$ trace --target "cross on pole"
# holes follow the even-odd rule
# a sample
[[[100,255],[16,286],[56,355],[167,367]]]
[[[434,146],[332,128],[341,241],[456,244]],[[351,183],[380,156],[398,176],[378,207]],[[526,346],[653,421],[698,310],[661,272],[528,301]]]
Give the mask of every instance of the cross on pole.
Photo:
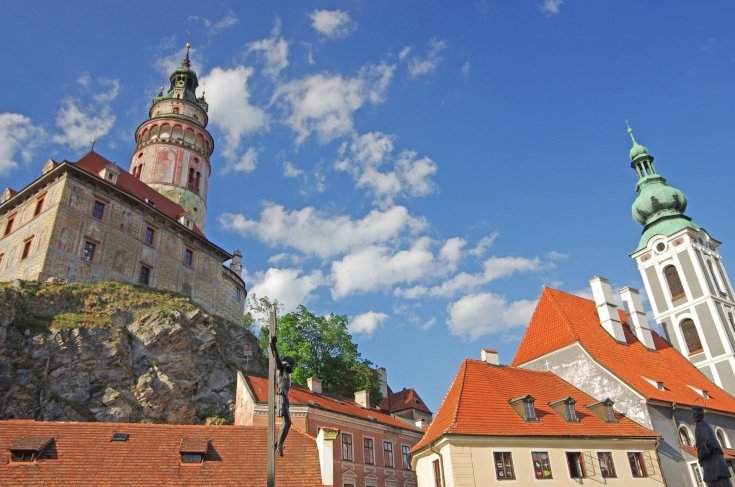
[[[267,446],[268,450],[267,463],[267,487],[275,487],[275,451],[274,447],[275,441],[275,378],[276,367],[274,350],[269,346],[268,384],[268,435]],[[277,319],[275,310],[271,310],[269,320],[269,344],[271,343],[272,338],[276,336]]]

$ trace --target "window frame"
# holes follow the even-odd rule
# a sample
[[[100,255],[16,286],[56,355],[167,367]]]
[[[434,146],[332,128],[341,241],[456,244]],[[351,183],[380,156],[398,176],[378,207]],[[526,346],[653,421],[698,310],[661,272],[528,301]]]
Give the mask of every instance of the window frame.
[[[189,267],[193,267],[193,257],[194,253],[192,249],[186,248],[185,247],[184,252],[184,257],[183,262],[185,266]]]
[[[538,419],[536,414],[535,403],[535,399],[528,397],[523,399],[523,408],[526,421],[537,421]]]
[[[47,193],[43,193],[43,194],[37,197],[36,200],[36,205],[34,211],[33,217],[35,218],[36,217],[42,212],[43,206]]]
[[[89,239],[85,239],[84,244],[82,250],[82,259],[88,262],[94,262],[94,258],[96,250],[98,243],[94,241]],[[88,258],[87,255],[88,245],[91,245],[91,254]]]
[[[371,465],[375,465],[375,455],[374,440],[372,437],[368,437],[364,436],[363,439],[363,460],[365,464]]]
[[[441,473],[441,467],[439,458],[432,461],[432,466],[434,477],[434,483],[435,487],[442,487],[443,483]]]
[[[143,240],[145,244],[151,247],[155,247],[156,241],[156,236],[157,230],[155,226],[146,223],[144,232],[144,236]],[[148,238],[150,234],[150,239]]]
[[[401,451],[402,465],[404,470],[411,470],[410,457],[410,445],[402,444],[401,447]],[[0,261],[1,263],[1,256]]]
[[[98,198],[95,198],[92,207],[92,217],[100,221],[104,221],[105,211],[107,206],[106,202]],[[99,207],[99,216],[97,215],[98,211]]]
[[[686,297],[685,288],[680,276],[679,271],[675,265],[670,264],[663,268],[662,273],[663,275],[669,290],[669,296],[672,302],[672,303]]]
[[[141,263],[138,278],[138,283],[146,286],[150,286],[151,279],[153,271],[152,267],[144,263]],[[146,278],[144,281],[143,278],[144,270],[146,270]]]
[[[9,214],[6,224],[3,236],[6,236],[10,234],[13,230],[14,222],[17,215],[17,213],[14,213],[10,215]]]
[[[573,479],[582,479],[587,477],[586,469],[584,463],[581,451],[565,451],[569,475]],[[581,475],[574,475],[574,472],[572,470],[573,462],[577,467],[576,471]]]
[[[354,462],[353,441],[353,437],[352,433],[341,432],[342,456],[342,460],[347,461]],[[348,439],[349,437],[349,441],[345,441]]]
[[[612,453],[611,451],[598,451],[597,454],[598,463],[600,464],[600,473],[603,478],[617,478],[617,474]],[[607,474],[605,474],[605,470],[602,468],[604,464],[607,470]],[[603,460],[603,456],[607,457]]]
[[[639,451],[635,451],[631,452],[627,452],[628,462],[631,469],[631,473],[634,478],[644,478],[649,476],[647,470],[643,456],[643,452]]]
[[[681,424],[677,430],[679,442],[680,445],[689,446],[694,446],[692,438],[691,432],[687,425]],[[685,442],[682,441],[682,436],[685,436],[687,441]]]
[[[679,322],[678,326],[684,342],[688,356],[696,355],[704,352],[703,344],[695,321],[690,317],[685,317]],[[685,332],[684,325],[688,325]]]
[[[531,451],[531,456],[535,479],[542,480],[548,480],[553,479],[553,471],[551,466],[549,452],[547,451]],[[546,471],[548,471],[548,476],[544,476]],[[537,461],[539,465],[538,470],[536,466]],[[547,458],[541,458],[544,454]]]
[[[32,235],[23,240],[23,244],[20,261],[21,260],[22,261],[28,258],[32,252],[31,253],[31,248],[33,240],[35,236],[36,235]]]
[[[508,451],[495,451],[493,454],[493,463],[496,473],[496,479],[500,481],[509,480],[516,480],[514,465],[512,457],[512,452]]]
[[[384,440],[383,443],[383,462],[385,467],[390,468],[395,468],[394,454],[393,445],[392,441]]]

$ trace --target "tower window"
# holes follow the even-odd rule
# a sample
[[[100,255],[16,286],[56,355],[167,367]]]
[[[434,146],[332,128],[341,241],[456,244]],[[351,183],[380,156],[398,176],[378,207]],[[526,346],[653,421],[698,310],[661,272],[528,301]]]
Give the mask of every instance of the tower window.
[[[684,289],[679,275],[677,269],[672,264],[663,269],[664,275],[668,285],[671,296],[672,301],[675,301],[685,297]]]
[[[187,186],[189,190],[193,190],[194,188],[194,176],[195,172],[193,168],[190,168],[189,171],[188,175]]]
[[[701,353],[703,350],[702,344],[694,321],[690,319],[685,319],[680,325],[682,334],[688,350],[689,355],[693,355],[697,353]]]
[[[179,107],[174,107],[173,109],[173,113],[175,114],[179,114],[180,112],[180,111]]]
[[[200,181],[201,175],[199,171],[196,172],[195,180],[195,184],[194,184],[196,192],[198,193],[200,189]]]

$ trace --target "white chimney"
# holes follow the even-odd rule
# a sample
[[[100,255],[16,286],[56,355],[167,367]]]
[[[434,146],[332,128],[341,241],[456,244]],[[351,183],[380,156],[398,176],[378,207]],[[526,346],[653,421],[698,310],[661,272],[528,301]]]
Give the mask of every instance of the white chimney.
[[[629,322],[633,330],[639,341],[645,345],[648,349],[655,350],[655,346],[652,333],[650,329],[646,315],[643,308],[641,296],[639,291],[629,287],[625,287],[619,291],[621,299],[627,307]]]
[[[619,319],[617,304],[615,304],[614,297],[610,283],[607,279],[595,275],[590,281],[590,285],[596,306],[598,315],[602,326],[616,341],[625,342],[625,338],[622,324]]]
[[[366,409],[370,409],[370,399],[368,390],[363,390],[355,392],[355,402],[362,407]]]
[[[307,379],[307,385],[310,391],[317,394],[322,394],[322,380],[314,377],[310,377],[308,378]]]
[[[481,360],[489,364],[498,366],[500,365],[499,356],[498,352],[493,349],[485,348],[481,350]]]
[[[415,426],[419,428],[423,428],[425,424],[425,420],[422,418],[417,418],[415,422]]]
[[[318,449],[322,482],[323,486],[330,486],[334,485],[334,440],[338,437],[340,430],[330,428],[320,427],[316,441]]]

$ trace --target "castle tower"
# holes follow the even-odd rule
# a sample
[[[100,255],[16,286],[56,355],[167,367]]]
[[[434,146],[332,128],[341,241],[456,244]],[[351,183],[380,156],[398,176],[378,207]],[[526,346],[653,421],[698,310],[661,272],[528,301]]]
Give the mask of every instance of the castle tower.
[[[130,173],[184,208],[187,214],[182,221],[188,225],[192,222],[204,230],[208,180],[211,172],[210,159],[215,144],[210,133],[206,130],[208,105],[203,96],[197,98],[196,91],[198,84],[197,74],[190,68],[189,52],[191,45],[186,43],[186,55],[181,64],[170,76],[170,87],[164,95],[163,87],[153,100],[148,119],[136,129],[136,148],[131,158]]]
[[[637,188],[638,195],[632,206],[632,217],[644,227],[637,249],[631,255],[637,262],[656,320],[662,327],[672,345],[714,382],[729,392],[735,395],[735,301],[732,285],[723,266],[721,257],[717,250],[720,243],[685,215],[687,200],[683,192],[668,185],[666,179],[657,172],[647,148],[637,143],[630,128],[627,129],[634,144],[630,151],[631,166],[636,172],[638,179]]]

